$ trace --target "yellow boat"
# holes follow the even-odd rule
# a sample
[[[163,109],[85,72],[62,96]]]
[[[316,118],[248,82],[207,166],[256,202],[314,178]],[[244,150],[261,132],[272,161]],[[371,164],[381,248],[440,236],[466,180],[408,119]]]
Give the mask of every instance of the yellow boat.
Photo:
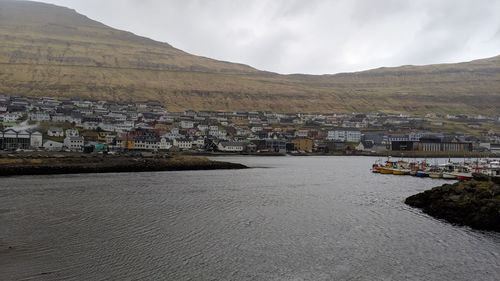
[[[393,174],[394,169],[391,167],[381,167],[380,170],[380,174]]]
[[[410,175],[411,171],[410,170],[400,169],[394,169],[393,172],[394,175]]]

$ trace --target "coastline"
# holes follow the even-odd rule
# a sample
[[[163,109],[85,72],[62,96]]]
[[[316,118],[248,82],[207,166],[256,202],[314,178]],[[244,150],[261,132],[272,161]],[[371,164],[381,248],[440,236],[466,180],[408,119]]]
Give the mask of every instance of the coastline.
[[[498,179],[485,177],[475,177],[475,179],[467,182],[457,182],[453,184],[445,184],[406,198],[405,203],[410,206],[421,209],[424,213],[428,214],[436,218],[443,219],[451,223],[462,225],[466,225],[472,228],[482,230],[488,230],[500,232],[500,183]]]
[[[200,152],[202,153],[192,152],[178,153],[179,155],[198,156],[216,157],[223,156],[253,156],[257,157],[282,156],[333,156],[331,157],[340,156],[350,156],[354,157],[357,156],[386,157],[390,156],[392,157],[415,158],[434,158],[438,159],[455,158],[499,158],[500,155],[488,153],[489,154],[481,153],[428,153],[430,152],[422,153],[413,153],[397,151],[390,151],[390,153],[380,153],[358,152],[353,151],[349,153],[340,152],[338,153],[240,153],[218,152]]]
[[[152,158],[138,157],[116,156],[100,156],[91,157],[73,157],[69,156],[59,157],[25,158],[4,158],[0,159],[0,177],[31,175],[81,174],[84,173],[114,173],[137,172],[168,171],[203,170],[236,169],[245,169],[249,167],[241,164],[221,161],[210,160],[204,157],[186,156],[181,156],[165,158]]]

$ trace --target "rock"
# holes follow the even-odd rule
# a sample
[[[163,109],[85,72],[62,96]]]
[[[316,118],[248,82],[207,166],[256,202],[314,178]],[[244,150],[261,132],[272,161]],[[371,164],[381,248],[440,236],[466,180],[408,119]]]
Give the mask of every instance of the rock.
[[[458,182],[452,185],[447,184],[409,197],[404,202],[413,207],[419,208],[429,215],[446,220],[450,222],[469,226],[478,229],[491,230],[500,232],[500,187],[492,181],[472,181],[468,182]]]

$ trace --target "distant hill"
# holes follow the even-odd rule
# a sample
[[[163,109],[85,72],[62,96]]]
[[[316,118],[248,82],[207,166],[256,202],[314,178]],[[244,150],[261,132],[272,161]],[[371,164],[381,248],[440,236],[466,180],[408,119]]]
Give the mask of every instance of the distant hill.
[[[270,110],[284,112],[324,112],[377,111],[422,113],[427,112],[472,113],[500,113],[500,57],[478,60],[466,63],[420,66],[406,66],[332,75],[283,75],[258,70],[246,65],[220,61],[192,55],[163,43],[112,28],[90,19],[70,9],[48,4],[23,1],[0,0],[0,93],[39,96],[79,96],[89,98],[126,101],[157,100],[164,102],[170,110],[194,109],[199,110]]]

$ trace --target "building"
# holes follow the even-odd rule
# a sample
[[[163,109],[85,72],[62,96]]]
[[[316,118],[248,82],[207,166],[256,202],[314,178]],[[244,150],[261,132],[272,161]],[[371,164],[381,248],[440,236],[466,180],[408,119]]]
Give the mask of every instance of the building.
[[[83,149],[84,143],[84,138],[80,136],[69,136],[64,139],[64,146],[68,149],[72,151],[80,151]]]
[[[67,129],[65,132],[65,136],[67,136],[74,137],[79,136],[79,131],[76,129]]]
[[[64,132],[62,128],[54,127],[52,127],[48,129],[47,134],[48,136],[55,137],[64,137]]]
[[[192,141],[185,139],[174,139],[173,142],[173,147],[175,147],[181,150],[188,150],[192,149]]]
[[[299,138],[292,140],[292,141],[294,148],[295,151],[306,152],[311,153],[313,150],[313,140],[306,138]]]
[[[359,143],[361,140],[361,132],[358,130],[331,130],[333,131],[328,131],[327,140],[337,141],[344,142],[348,142]]]
[[[50,121],[51,119],[49,114],[45,112],[33,112],[28,115],[30,121],[45,122]]]
[[[184,120],[180,122],[180,127],[184,129],[189,129],[194,128],[194,122],[185,120]]]
[[[60,142],[57,142],[49,140],[43,143],[43,147],[45,150],[52,151],[61,151],[63,148],[64,144]]]
[[[24,131],[18,131],[11,129],[7,129],[0,132],[0,150],[12,150],[23,149],[38,148],[42,146],[42,134],[38,132]]]
[[[224,152],[243,152],[245,149],[245,143],[241,142],[220,142],[217,147],[219,151]]]
[[[306,130],[302,129],[304,130],[299,130],[295,131],[295,137],[303,138],[307,138],[309,135],[309,130]]]
[[[436,137],[422,137],[417,144],[416,150],[420,151],[433,152],[470,152],[473,148],[473,144],[470,142],[461,142],[456,138],[448,139]]]
[[[18,113],[6,113],[2,115],[1,116],[4,122],[8,123],[10,122],[14,122],[18,120],[22,117],[22,114]]]
[[[425,137],[421,137],[419,141],[391,141],[391,150],[396,151],[412,151],[435,152],[471,152],[473,149],[473,144],[470,142],[463,142],[455,138],[448,139],[432,136]]]

